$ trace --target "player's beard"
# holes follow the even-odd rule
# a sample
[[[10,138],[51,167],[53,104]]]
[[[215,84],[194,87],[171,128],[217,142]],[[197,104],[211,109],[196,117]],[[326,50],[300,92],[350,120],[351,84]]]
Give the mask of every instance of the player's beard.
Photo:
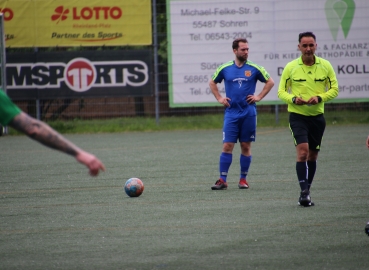
[[[241,62],[246,62],[248,57],[248,55],[237,55],[237,59]]]

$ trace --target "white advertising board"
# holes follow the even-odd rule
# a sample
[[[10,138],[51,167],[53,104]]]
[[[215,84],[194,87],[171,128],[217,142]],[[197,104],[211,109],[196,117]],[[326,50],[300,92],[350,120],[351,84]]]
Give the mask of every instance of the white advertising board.
[[[277,104],[281,103],[277,96],[279,80],[284,67],[288,62],[300,56],[300,52],[297,48],[298,42],[298,34],[307,31],[311,31],[316,35],[318,48],[315,54],[330,61],[336,73],[339,84],[339,96],[333,102],[369,101],[369,0],[312,0],[308,1],[298,0],[259,0],[255,1],[233,0],[167,0],[168,34],[168,60],[170,103],[170,107],[213,106],[218,104],[211,92],[208,83],[217,67],[221,64],[234,59],[232,48],[232,41],[236,38],[243,37],[248,40],[250,49],[248,59],[259,65],[264,67],[275,81],[275,85],[271,91],[259,104]],[[257,86],[256,93],[261,91],[263,85],[260,81]],[[224,84],[219,84],[220,92],[224,91]]]

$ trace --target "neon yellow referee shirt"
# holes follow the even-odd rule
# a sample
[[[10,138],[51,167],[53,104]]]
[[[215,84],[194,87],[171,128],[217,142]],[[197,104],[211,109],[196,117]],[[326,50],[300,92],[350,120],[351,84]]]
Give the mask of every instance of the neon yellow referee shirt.
[[[282,74],[278,90],[278,96],[280,99],[288,104],[288,112],[296,113],[307,116],[315,116],[324,113],[324,103],[334,98],[338,95],[338,84],[335,72],[330,62],[315,55],[315,64],[311,66],[304,65],[301,57],[298,58],[288,63],[285,67]],[[315,105],[297,105],[293,103],[292,98],[297,97],[307,100],[315,96],[321,97],[322,101]]]

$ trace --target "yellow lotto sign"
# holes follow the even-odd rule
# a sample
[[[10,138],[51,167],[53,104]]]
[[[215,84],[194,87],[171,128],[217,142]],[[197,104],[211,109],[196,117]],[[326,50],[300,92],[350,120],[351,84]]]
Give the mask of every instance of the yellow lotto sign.
[[[63,0],[10,0],[6,1],[0,0],[0,11],[4,16],[4,23],[6,47],[38,47],[61,46],[99,46],[104,45],[108,46],[129,45],[148,45],[152,43],[151,10],[151,0],[107,0],[103,1],[91,0]]]

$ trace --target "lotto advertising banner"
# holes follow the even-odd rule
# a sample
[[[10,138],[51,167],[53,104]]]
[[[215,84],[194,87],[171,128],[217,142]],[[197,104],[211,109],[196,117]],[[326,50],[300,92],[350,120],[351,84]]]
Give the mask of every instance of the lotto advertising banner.
[[[281,74],[285,65],[290,61],[299,57],[302,53],[297,49],[298,41],[298,33],[309,31],[316,33],[318,49],[315,54],[330,61],[336,73],[339,83],[339,96],[331,102],[369,101],[369,0],[273,0],[251,1],[235,0],[231,1],[219,0],[167,0],[168,32],[168,59],[170,95],[170,107],[208,106],[218,105],[208,85],[210,79],[217,67],[221,64],[234,59],[231,42],[237,38],[247,38],[250,49],[248,59],[265,68],[274,80],[276,85],[260,104],[278,104],[282,102],[276,97]],[[256,93],[260,92],[264,84],[259,82],[257,86]],[[218,85],[224,96],[224,83]]]
[[[151,54],[150,50],[125,51],[111,50],[109,51],[57,52],[21,53],[13,53],[7,55],[6,73],[7,79],[7,93],[13,100],[28,99],[43,99],[66,98],[91,97],[152,96],[152,79]]]
[[[78,1],[70,0],[10,0],[6,1],[0,0],[0,8],[4,16],[6,47],[37,47],[60,46],[99,46],[104,45],[108,46],[123,45],[148,45],[152,43],[151,10],[151,0],[108,0],[104,1],[90,0],[82,0]]]

